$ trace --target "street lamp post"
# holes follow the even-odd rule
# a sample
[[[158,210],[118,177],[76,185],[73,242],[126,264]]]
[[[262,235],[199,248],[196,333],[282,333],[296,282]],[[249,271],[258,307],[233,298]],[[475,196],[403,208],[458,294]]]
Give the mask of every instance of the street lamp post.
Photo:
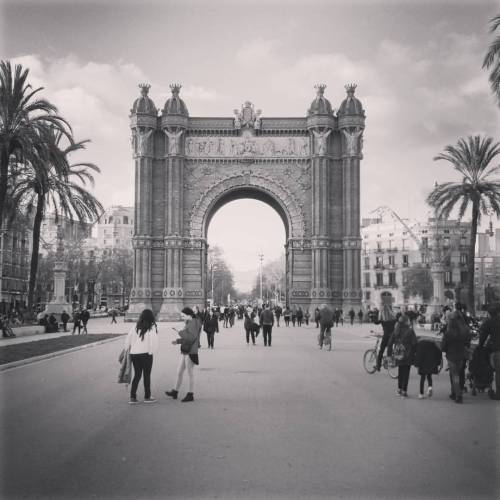
[[[212,263],[211,268],[211,290],[212,308],[215,304],[214,297],[214,272],[216,269],[216,267],[214,263]]]
[[[260,264],[260,298],[262,304],[263,295],[262,286],[262,269],[263,255],[262,250],[261,253],[257,256],[259,256]]]

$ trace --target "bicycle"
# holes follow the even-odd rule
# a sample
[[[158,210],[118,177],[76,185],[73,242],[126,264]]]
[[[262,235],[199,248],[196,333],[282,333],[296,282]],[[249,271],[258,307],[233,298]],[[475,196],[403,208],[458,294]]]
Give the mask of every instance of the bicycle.
[[[369,335],[377,338],[377,340],[374,348],[369,349],[364,353],[363,358],[363,364],[365,369],[367,373],[372,374],[376,372],[377,359],[379,352],[380,339],[383,337],[379,334]],[[384,354],[382,361],[382,367],[387,370],[388,375],[395,380],[398,376],[397,364],[393,356],[389,356]]]

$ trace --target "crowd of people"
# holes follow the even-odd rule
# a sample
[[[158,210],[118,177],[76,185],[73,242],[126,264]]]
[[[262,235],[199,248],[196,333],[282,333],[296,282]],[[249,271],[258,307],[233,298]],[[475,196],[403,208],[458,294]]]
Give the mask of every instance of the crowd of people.
[[[489,316],[481,325],[477,346],[472,347],[473,336],[463,304],[457,304],[452,308],[446,308],[443,312],[441,330],[442,338],[437,340],[423,336],[418,339],[413,327],[415,318],[405,312],[394,313],[390,305],[384,305],[378,315],[370,318],[382,326],[383,334],[376,362],[376,370],[380,371],[385,349],[398,366],[397,388],[396,395],[407,399],[411,368],[415,366],[420,377],[418,397],[422,399],[433,396],[433,376],[439,372],[443,354],[447,361],[450,383],[450,399],[459,404],[463,402],[463,394],[467,391],[465,370],[472,357],[471,352],[475,350],[486,350],[492,372],[500,373],[500,304],[490,307]],[[300,327],[299,318],[307,322],[309,318],[305,311],[301,316],[299,308],[275,307],[265,304],[261,307],[242,306],[200,309],[185,307],[181,315],[185,323],[184,328],[178,331],[178,338],[171,343],[180,345],[181,356],[173,388],[165,392],[166,396],[177,399],[186,371],[188,378],[188,390],[182,402],[194,401],[194,378],[195,366],[199,364],[198,351],[201,347],[201,333],[205,331],[208,349],[214,349],[214,340],[220,324],[225,328],[232,328],[236,316],[244,321],[245,338],[247,345],[254,345],[261,331],[264,346],[272,347],[272,332],[282,316],[288,325],[294,309],[296,324]],[[140,380],[144,378],[145,403],[157,402],[151,395],[151,373],[154,355],[159,347],[155,318],[151,310],[147,309],[141,313],[138,321],[128,333],[121,356],[120,382],[132,381],[130,391],[130,404],[138,404],[137,391]],[[314,310],[314,319],[319,330],[318,341],[321,350],[324,346],[332,347],[332,328],[342,320],[342,312],[323,304]],[[495,376],[495,390],[490,389],[490,398],[500,399],[500,378]],[[123,375],[130,372],[133,365],[134,377]],[[354,316],[349,312],[350,321],[354,323]]]

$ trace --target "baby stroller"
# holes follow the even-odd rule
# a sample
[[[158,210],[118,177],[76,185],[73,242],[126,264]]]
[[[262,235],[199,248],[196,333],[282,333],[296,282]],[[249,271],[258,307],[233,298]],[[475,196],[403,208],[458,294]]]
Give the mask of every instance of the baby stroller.
[[[473,396],[477,395],[477,392],[483,392],[487,389],[490,396],[493,392],[492,386],[494,375],[494,371],[490,362],[490,351],[486,348],[477,346],[474,350],[468,365],[468,372],[467,376],[472,393]]]

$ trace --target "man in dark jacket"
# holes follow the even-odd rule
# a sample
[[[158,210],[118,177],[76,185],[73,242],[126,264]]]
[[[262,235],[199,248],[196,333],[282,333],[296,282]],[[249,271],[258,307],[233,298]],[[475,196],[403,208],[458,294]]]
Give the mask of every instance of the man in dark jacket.
[[[480,329],[479,347],[483,347],[487,343],[493,353],[491,354],[495,371],[495,383],[496,389],[495,394],[490,396],[493,399],[500,400],[500,303],[497,303],[490,306],[489,310],[488,310],[490,317],[484,321]]]
[[[63,311],[61,315],[61,321],[63,324],[64,333],[65,332],[67,332],[67,324],[70,318],[69,314],[64,310]]]
[[[272,328],[274,324],[274,316],[272,312],[269,307],[267,303],[260,316],[260,323],[263,329],[264,345],[267,346],[271,346],[272,338]]]
[[[331,335],[331,328],[333,327],[334,317],[334,313],[326,304],[322,304],[319,310],[319,323],[320,327],[319,342],[319,346],[321,350],[325,339],[325,334],[332,336]],[[330,347],[331,350],[331,344]]]

